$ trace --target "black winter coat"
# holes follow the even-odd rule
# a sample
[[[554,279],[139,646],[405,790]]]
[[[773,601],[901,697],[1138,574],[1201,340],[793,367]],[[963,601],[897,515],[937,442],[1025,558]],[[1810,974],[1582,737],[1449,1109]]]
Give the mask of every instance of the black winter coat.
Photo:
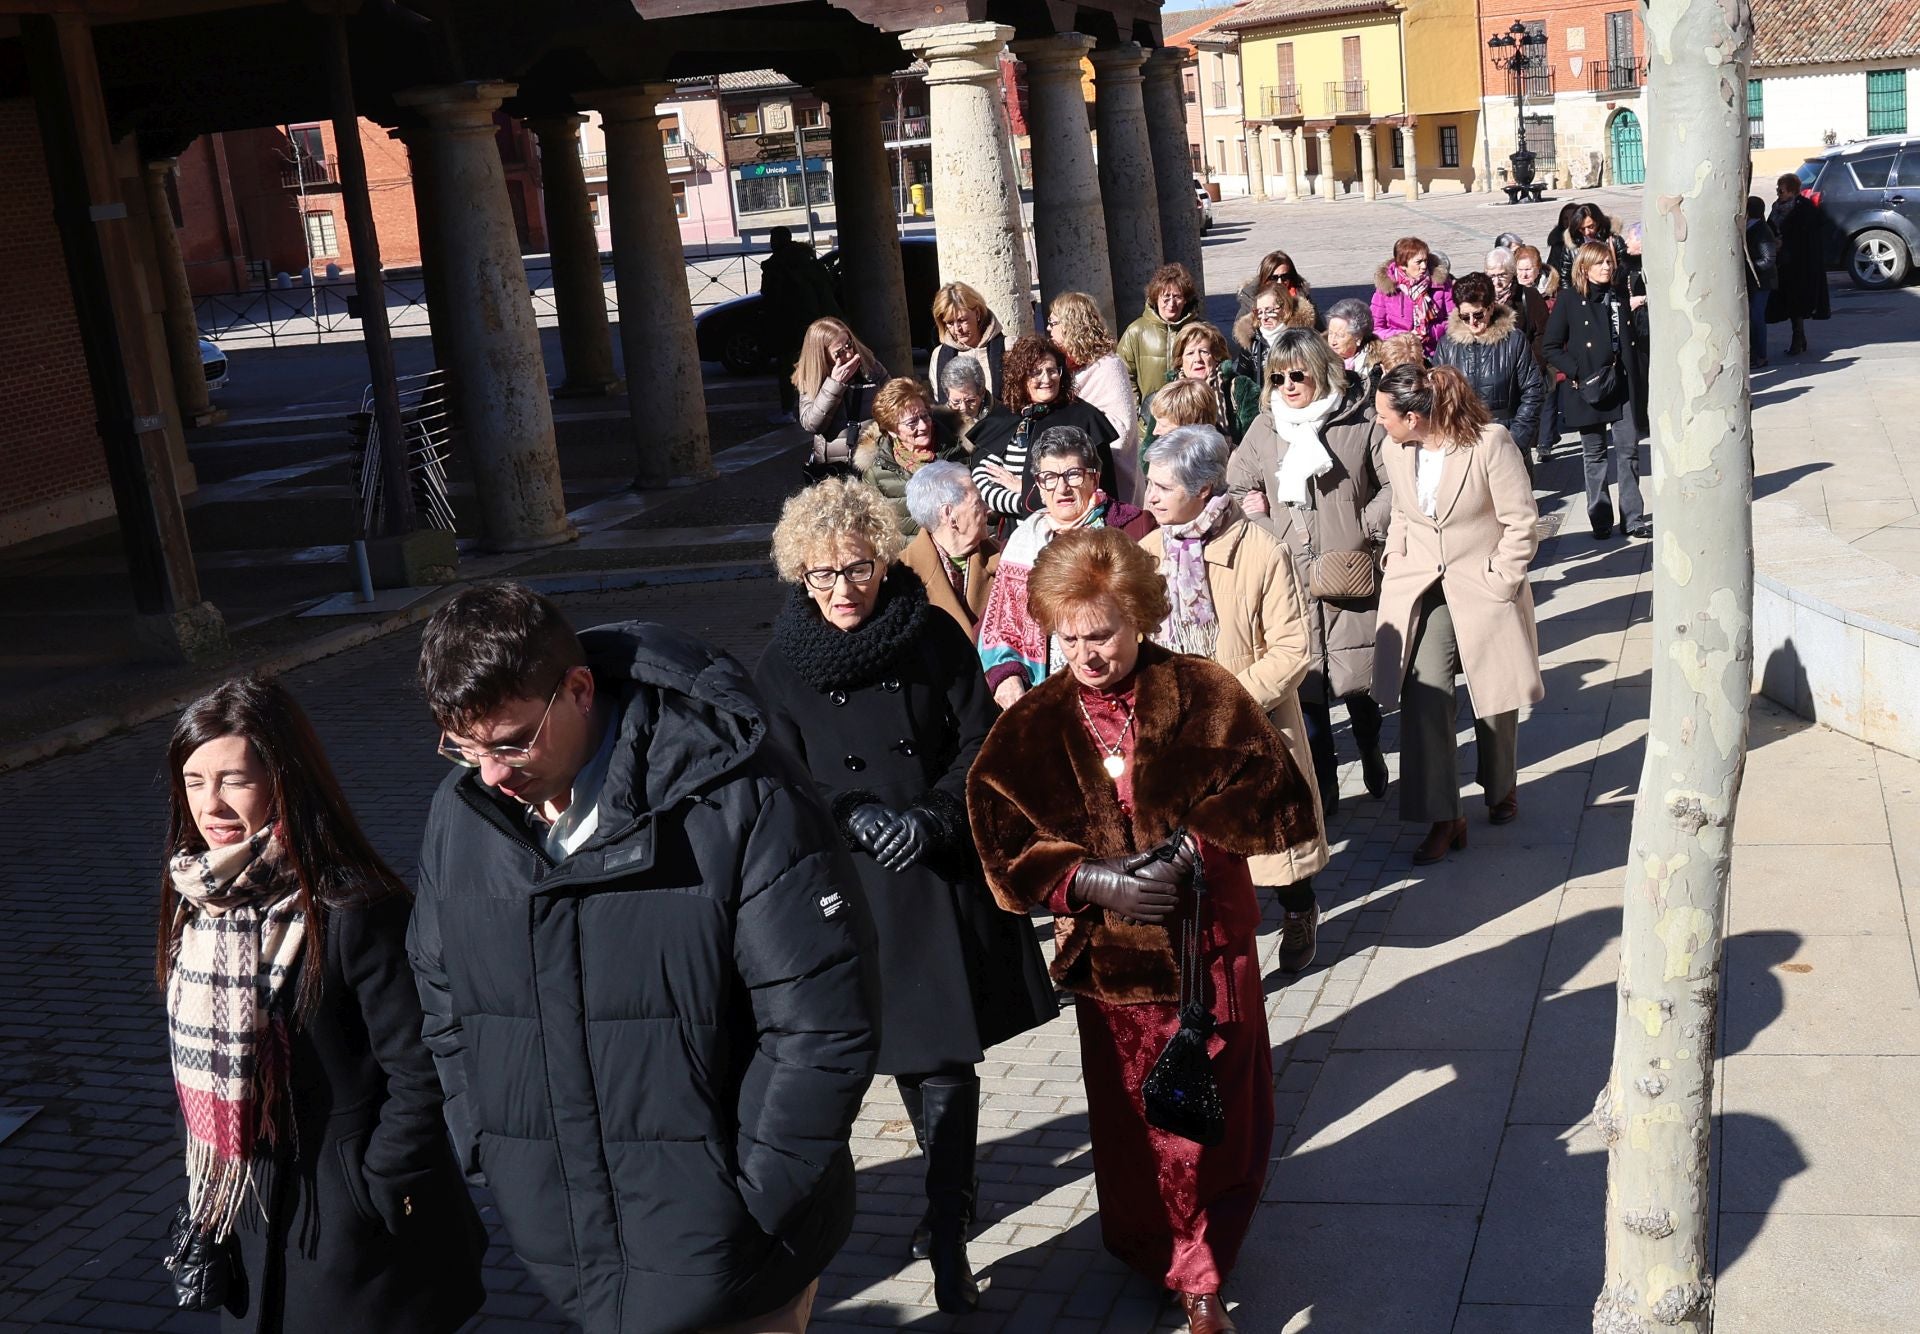
[[[1825,225],[1819,207],[1802,196],[1790,202],[1776,201],[1768,218],[1780,240],[1777,287],[1768,304],[1767,322],[1780,323],[1792,318],[1826,320],[1831,312],[1825,257]]]
[[[775,623],[773,641],[754,673],[774,735],[803,760],[833,812],[854,858],[877,933],[883,1030],[878,1069],[888,1074],[923,1074],[980,1061],[985,1048],[1053,1019],[1058,1009],[1031,921],[1000,910],[985,883],[964,810],[966,775],[999,711],[988,692],[973,641],[947,616],[929,608],[920,580],[902,565],[893,567],[872,616],[854,631],[844,633],[825,622],[804,590],[797,589]],[[934,816],[941,833],[931,854],[902,873],[890,872],[855,844],[845,825],[855,809],[872,801],[897,812],[916,807]]]
[[[1127,499],[1118,495],[1112,452],[1116,439],[1115,429],[1102,411],[1083,400],[1075,399],[1035,419],[1023,450],[1016,439],[1021,417],[999,404],[975,421],[967,436],[972,453],[975,480],[991,510],[998,514],[1022,517],[1044,507],[1034,478],[1035,448],[1043,432],[1055,426],[1074,426],[1086,432],[1101,461],[1101,486],[1111,498]],[[1022,492],[1000,504],[999,486],[985,481],[979,467],[989,460],[1002,464],[1021,478]],[[1122,442],[1119,447],[1132,447],[1132,442]]]
[[[411,900],[398,892],[374,902],[327,909],[323,990],[316,1013],[291,1037],[291,1104],[297,1131],[296,1149],[276,1163],[266,1187],[267,1219],[245,1208],[235,1229],[246,1277],[222,1316],[222,1330],[285,1334],[380,1330],[384,1334],[443,1334],[459,1328],[484,1301],[481,1267],[487,1238],[447,1142],[432,1059],[421,1041],[421,1011],[404,949]]]
[[[732,659],[667,626],[626,622],[581,635],[601,699],[616,702],[617,733],[590,838],[556,865],[524,814],[468,770],[451,774],[436,793],[424,838],[410,948],[457,1153],[468,1170],[491,1187],[516,1252],[550,1299],[590,1334],[673,1334],[760,1315],[787,1303],[822,1270],[849,1234],[855,1205],[849,1131],[871,1076],[876,1043],[870,930],[855,877],[824,809],[790,756],[774,743],[745,674]]]
[[[1564,290],[1555,304],[1541,347],[1550,365],[1569,377],[1561,384],[1561,410],[1563,426],[1574,431],[1593,430],[1624,418],[1631,396],[1633,328],[1624,300],[1614,288],[1591,284],[1585,297],[1572,287]],[[1589,404],[1579,391],[1578,385],[1611,363],[1616,367],[1616,389],[1598,404]],[[1617,324],[1618,346],[1614,343]]]
[[[1489,324],[1478,332],[1464,322],[1457,310],[1450,316],[1448,326],[1433,355],[1433,364],[1453,366],[1464,374],[1491,413],[1523,445],[1533,442],[1546,394],[1546,381],[1527,333],[1518,326],[1511,308],[1494,302]]]
[[[1755,218],[1747,223],[1745,231],[1746,252],[1748,263],[1747,291],[1751,294],[1759,290],[1776,291],[1779,285],[1778,263],[1780,255],[1780,242],[1770,223],[1765,218]]]

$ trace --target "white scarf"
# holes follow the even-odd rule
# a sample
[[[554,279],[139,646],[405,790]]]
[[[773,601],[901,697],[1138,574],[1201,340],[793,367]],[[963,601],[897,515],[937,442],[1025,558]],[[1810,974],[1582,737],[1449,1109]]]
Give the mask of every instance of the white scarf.
[[[1290,408],[1275,394],[1268,402],[1276,432],[1288,447],[1276,471],[1276,492],[1273,499],[1284,504],[1303,506],[1308,502],[1308,483],[1332,470],[1334,460],[1319,438],[1319,427],[1342,401],[1340,393],[1330,391],[1325,397],[1303,408]]]

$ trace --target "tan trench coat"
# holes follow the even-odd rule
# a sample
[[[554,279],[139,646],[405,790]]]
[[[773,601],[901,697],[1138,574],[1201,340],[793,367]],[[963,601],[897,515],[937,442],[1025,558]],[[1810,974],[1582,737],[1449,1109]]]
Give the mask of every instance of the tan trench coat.
[[[1474,446],[1447,452],[1434,519],[1421,512],[1418,501],[1416,452],[1421,446],[1387,444],[1384,450],[1393,499],[1377,625],[1374,697],[1383,709],[1395,709],[1410,661],[1410,647],[1421,597],[1438,581],[1454,621],[1460,656],[1476,718],[1485,719],[1544,698],[1533,601],[1526,573],[1537,547],[1537,508],[1522,457],[1506,427],[1490,423]]]
[[[1303,774],[1314,773],[1298,693],[1309,664],[1309,638],[1306,605],[1290,559],[1278,541],[1237,511],[1233,522],[1203,549],[1219,628],[1214,661],[1237,678],[1268,717]],[[1317,787],[1311,781],[1315,838],[1278,854],[1250,856],[1249,867],[1255,885],[1293,885],[1327,866],[1330,857]],[[1158,529],[1142,538],[1140,546],[1157,561],[1164,561],[1164,532]]]

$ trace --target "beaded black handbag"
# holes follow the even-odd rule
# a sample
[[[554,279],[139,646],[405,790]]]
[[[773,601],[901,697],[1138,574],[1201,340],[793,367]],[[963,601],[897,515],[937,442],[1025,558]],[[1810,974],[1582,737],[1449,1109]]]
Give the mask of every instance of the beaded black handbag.
[[[1205,871],[1197,845],[1182,828],[1154,855],[1170,861],[1184,841],[1192,845],[1194,856],[1192,907],[1180,923],[1180,1026],[1161,1053],[1141,1086],[1146,1121],[1153,1127],[1209,1147],[1223,1141],[1226,1127],[1224,1106],[1207,1048],[1215,1026],[1207,1000],[1208,980],[1201,944],[1206,895]]]

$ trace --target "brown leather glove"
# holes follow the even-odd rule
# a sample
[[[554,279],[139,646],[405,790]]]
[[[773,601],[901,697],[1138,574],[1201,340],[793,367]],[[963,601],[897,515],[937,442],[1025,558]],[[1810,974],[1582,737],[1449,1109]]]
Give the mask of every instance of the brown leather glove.
[[[1101,907],[1130,923],[1157,925],[1171,917],[1179,904],[1179,890],[1175,884],[1136,875],[1132,868],[1143,859],[1139,853],[1121,857],[1084,860],[1078,867],[1069,890],[1069,900]]]

